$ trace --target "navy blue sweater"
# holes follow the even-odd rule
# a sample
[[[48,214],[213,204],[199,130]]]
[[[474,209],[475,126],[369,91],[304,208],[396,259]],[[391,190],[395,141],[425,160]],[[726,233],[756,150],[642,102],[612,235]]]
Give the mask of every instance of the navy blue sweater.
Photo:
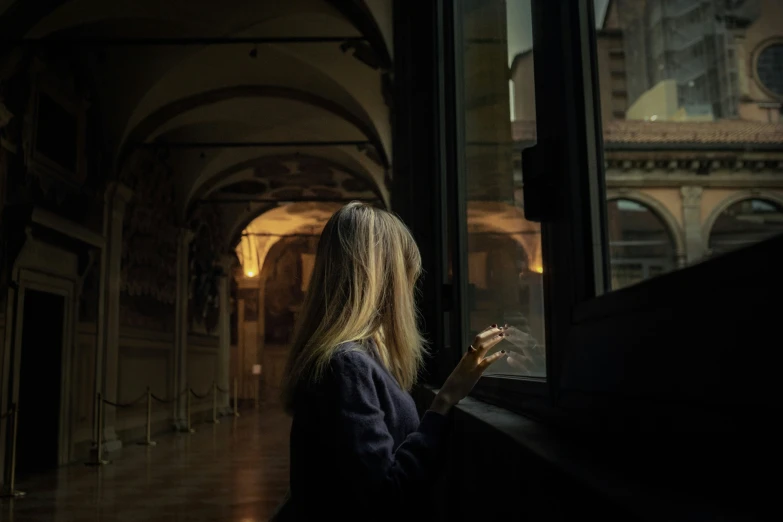
[[[429,501],[439,465],[439,456],[447,418],[430,410],[420,419],[413,399],[397,382],[379,361],[376,347],[371,340],[362,345],[347,343],[340,346],[334,355],[323,379],[299,390],[294,403],[295,410],[290,437],[290,513],[295,513],[295,520],[418,520]]]

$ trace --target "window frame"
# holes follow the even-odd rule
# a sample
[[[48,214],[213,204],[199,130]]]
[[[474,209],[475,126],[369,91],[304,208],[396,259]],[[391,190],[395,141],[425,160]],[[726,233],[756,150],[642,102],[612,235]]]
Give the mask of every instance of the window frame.
[[[568,344],[568,327],[575,304],[607,291],[609,261],[603,254],[606,249],[606,209],[599,203],[605,200],[606,191],[600,166],[604,163],[597,81],[594,9],[592,0],[562,3],[532,0],[534,64],[536,90],[537,142],[533,147],[532,160],[539,175],[530,177],[530,168],[523,170],[523,179],[533,196],[552,202],[557,210],[546,216],[528,216],[529,220],[541,222],[541,236],[544,267],[544,302],[547,374],[545,378],[498,375],[483,376],[474,389],[472,396],[513,410],[549,416],[557,402],[562,355]],[[462,109],[464,72],[462,65],[461,2],[448,6],[444,18],[451,27],[446,33],[454,44],[449,71],[455,95],[446,108],[454,115],[455,131],[450,144],[457,157],[454,173],[456,192],[451,213],[457,225],[454,265],[455,296],[458,312],[456,321],[452,321],[452,338],[467,340],[469,333],[469,319],[467,269],[467,214],[464,133],[464,113]],[[547,67],[545,63],[562,63],[562,68]],[[462,345],[451,347],[462,356]],[[576,176],[574,172],[589,172],[588,176]]]
[[[765,300],[779,302],[775,289],[783,285],[778,263],[783,256],[783,235],[610,292],[611,280],[602,136],[597,72],[596,33],[592,0],[557,2],[533,1],[537,127],[539,153],[523,155],[526,211],[529,195],[551,204],[553,213],[533,208],[531,219],[542,221],[547,359],[547,376],[544,380],[494,375],[482,377],[472,393],[475,398],[557,425],[597,431],[616,430],[709,433],[747,430],[750,425],[764,424],[766,412],[776,406],[776,371],[783,363],[779,351],[751,350],[749,359],[740,359],[742,372],[736,373],[737,347],[762,348],[776,334],[782,305],[764,308],[743,306],[726,311],[725,303]],[[455,303],[464,322],[453,330],[464,339],[466,334],[467,297],[464,280],[457,288]],[[459,207],[465,208],[464,170],[458,168]],[[451,215],[464,242],[467,223],[464,214]],[[465,266],[467,251],[459,248],[458,262]],[[458,141],[450,144],[457,155],[465,152]],[[458,96],[447,109],[459,114]],[[455,74],[450,83],[458,87],[463,79]],[[677,356],[671,360],[660,358],[669,352]],[[713,323],[716,316],[728,318],[725,322]],[[560,67],[546,67],[555,58]],[[451,346],[456,356],[462,346]],[[455,11],[451,23],[459,22]]]

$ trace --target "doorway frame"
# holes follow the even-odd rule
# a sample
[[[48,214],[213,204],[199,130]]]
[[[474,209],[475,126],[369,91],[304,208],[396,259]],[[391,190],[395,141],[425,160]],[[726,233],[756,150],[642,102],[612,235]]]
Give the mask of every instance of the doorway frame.
[[[63,311],[63,325],[61,349],[60,394],[58,436],[57,467],[69,463],[72,452],[72,426],[70,422],[71,398],[71,372],[74,336],[74,308],[76,292],[76,281],[62,275],[49,273],[26,267],[19,267],[15,279],[17,286],[17,297],[13,338],[13,362],[11,368],[13,375],[6,374],[2,377],[5,383],[10,378],[13,387],[11,397],[11,403],[19,403],[19,390],[21,378],[21,357],[22,353],[25,295],[27,290],[31,290],[53,294],[64,298]]]

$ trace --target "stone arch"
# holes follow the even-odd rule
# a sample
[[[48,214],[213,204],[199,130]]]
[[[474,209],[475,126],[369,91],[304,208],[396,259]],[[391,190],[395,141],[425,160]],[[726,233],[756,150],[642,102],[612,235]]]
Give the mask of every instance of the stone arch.
[[[229,249],[235,248],[239,243],[241,239],[243,231],[255,220],[267,212],[279,206],[273,202],[268,204],[262,205],[257,208],[252,208],[242,214],[242,216],[233,223],[229,225],[228,233],[226,235],[227,241],[225,246]]]
[[[289,99],[318,107],[353,125],[365,136],[375,149],[384,166],[388,168],[389,161],[379,135],[367,121],[337,103],[312,93],[281,86],[257,85],[237,85],[200,93],[174,101],[156,110],[142,119],[128,134],[121,147],[118,157],[118,166],[121,166],[125,158],[135,143],[144,142],[155,129],[167,121],[194,108],[234,98],[247,98],[260,97]]]
[[[658,217],[669,233],[674,243],[676,257],[679,263],[683,263],[686,256],[686,245],[684,231],[672,213],[656,198],[637,190],[611,190],[607,192],[607,202],[622,199],[629,200],[640,204],[646,207]]]
[[[771,202],[783,208],[783,194],[779,194],[768,190],[758,189],[752,189],[739,191],[727,197],[714,207],[704,222],[702,228],[702,235],[704,243],[704,251],[709,253],[709,239],[716,221],[721,214],[730,207],[735,204],[745,200],[762,200]]]
[[[367,184],[369,188],[382,204],[387,208],[387,202],[384,193],[370,174],[347,166],[340,162],[310,154],[298,153],[292,154],[278,154],[262,155],[247,161],[242,161],[212,176],[201,184],[193,187],[193,193],[186,207],[186,215],[190,214],[195,203],[203,198],[208,197],[211,193],[219,188],[222,182],[234,175],[254,167],[260,163],[270,161],[291,159],[312,161],[322,163],[329,167],[342,172]]]

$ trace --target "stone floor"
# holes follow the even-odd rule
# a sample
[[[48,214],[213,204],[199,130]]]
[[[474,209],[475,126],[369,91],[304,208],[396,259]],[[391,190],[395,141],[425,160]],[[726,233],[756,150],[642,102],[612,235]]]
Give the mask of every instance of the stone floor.
[[[245,412],[240,418],[224,417],[218,425],[207,424],[196,426],[197,432],[190,435],[167,434],[157,437],[157,447],[129,446],[111,456],[112,463],[98,468],[88,467],[82,464],[72,465],[18,484],[17,489],[27,492],[25,499],[0,501],[0,520],[17,522],[40,521],[52,522],[191,521],[265,522],[286,492],[288,481],[288,444],[289,420],[282,411],[273,409]]]

